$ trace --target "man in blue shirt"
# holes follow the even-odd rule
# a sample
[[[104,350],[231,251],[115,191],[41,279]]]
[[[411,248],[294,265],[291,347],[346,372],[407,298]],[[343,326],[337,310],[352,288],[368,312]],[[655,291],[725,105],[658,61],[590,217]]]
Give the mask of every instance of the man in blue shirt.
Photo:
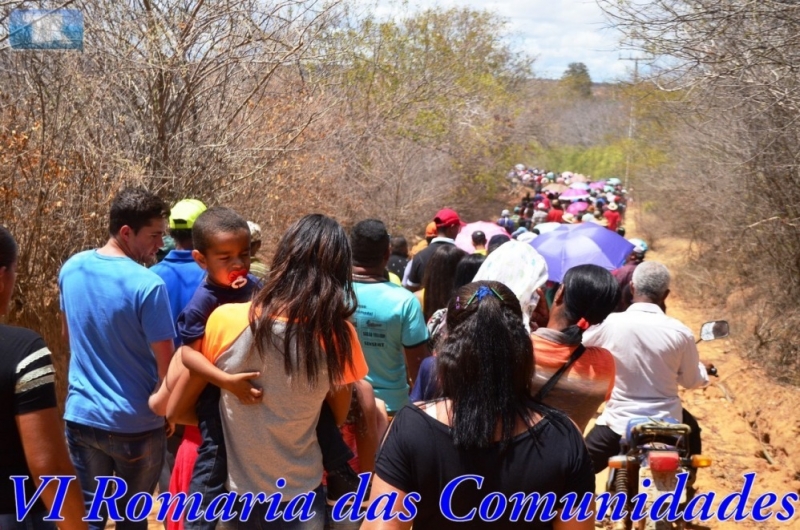
[[[406,289],[390,282],[386,270],[390,255],[390,237],[384,224],[380,220],[370,219],[357,223],[351,231],[350,238],[353,254],[353,285],[358,302],[356,313],[351,318],[356,328],[369,370],[366,380],[373,386],[376,397],[384,401],[391,416],[408,403],[409,381],[415,379],[422,360],[429,355],[427,343],[428,335],[421,307],[415,296]]]
[[[205,271],[197,264],[192,256],[192,231],[195,221],[207,208],[205,204],[195,199],[184,199],[175,204],[170,211],[169,222],[169,234],[175,242],[175,248],[166,255],[163,260],[150,269],[165,281],[172,316],[177,325],[177,318],[186,306],[205,277]],[[183,426],[177,425],[172,435],[168,437],[165,453],[165,460],[159,479],[159,491],[169,491],[169,484],[176,454],[184,432]],[[180,338],[176,336],[174,343],[176,349],[180,344]]]
[[[154,414],[148,406],[148,398],[166,374],[174,349],[174,327],[166,286],[160,277],[141,265],[154,261],[157,251],[163,244],[168,208],[162,200],[142,188],[125,188],[113,199],[110,211],[108,242],[101,248],[77,253],[64,264],[59,275],[64,332],[68,336],[71,354],[65,415],[68,447],[89,509],[98,488],[97,477],[115,475],[126,483],[127,491],[117,503],[125,507],[134,493],[154,491],[163,462],[165,439],[165,419]],[[117,523],[118,530],[147,529],[145,520],[140,522],[122,521]],[[99,530],[106,526],[104,521],[89,523],[91,528]],[[100,490],[101,495],[111,492]]]
[[[166,286],[172,315],[175,322],[205,277],[205,271],[197,264],[192,256],[192,230],[195,221],[207,208],[201,201],[193,199],[185,199],[178,202],[170,211],[169,224],[169,233],[175,242],[175,249],[170,251],[162,261],[151,268],[164,282]],[[175,349],[180,345],[180,340],[176,335],[175,342]]]
[[[501,213],[501,217],[496,223],[507,231],[509,235],[516,229],[516,224],[510,216],[510,210],[504,209]]]

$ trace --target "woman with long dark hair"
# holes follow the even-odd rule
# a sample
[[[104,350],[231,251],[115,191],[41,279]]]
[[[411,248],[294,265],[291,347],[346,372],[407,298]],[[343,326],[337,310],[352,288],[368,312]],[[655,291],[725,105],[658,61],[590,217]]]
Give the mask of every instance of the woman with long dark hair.
[[[443,307],[433,313],[426,323],[429,333],[429,347],[433,354],[423,360],[409,397],[413,401],[422,401],[432,399],[439,393],[439,385],[436,376],[436,344],[445,334],[446,326],[447,308]],[[471,283],[486,258],[481,254],[475,253],[467,256],[460,260],[456,268],[454,286],[454,291],[467,284]]]
[[[333,219],[320,215],[309,215],[296,222],[283,236],[276,251],[268,281],[263,289],[255,296],[250,312],[251,321],[250,328],[254,336],[256,349],[263,356],[269,354],[272,348],[277,347],[283,358],[283,367],[286,375],[296,377],[303,375],[312,386],[327,370],[327,381],[332,387],[343,377],[346,366],[353,367],[352,347],[358,343],[347,320],[355,311],[355,295],[352,285],[352,259],[348,237],[340,225]]]
[[[394,511],[411,515],[407,510],[409,492],[419,493],[413,516],[409,520],[369,521],[364,523],[363,529],[401,528],[430,529],[462,528],[465,524],[447,518],[440,506],[440,499],[453,479],[469,475],[475,477],[465,481],[442,504],[452,515],[470,520],[468,526],[545,528],[587,530],[593,528],[593,521],[561,520],[560,513],[549,523],[541,512],[528,514],[523,503],[515,521],[511,499],[514,494],[528,495],[552,493],[559,499],[572,492],[580,499],[593,495],[595,486],[593,470],[581,434],[565,415],[535,401],[531,396],[531,383],[534,367],[533,346],[523,322],[520,304],[515,294],[499,282],[480,281],[469,284],[458,290],[448,306],[448,333],[439,350],[438,373],[444,399],[405,407],[396,415],[377,460],[372,490],[372,501],[385,494],[395,494]],[[484,497],[495,492],[503,496],[509,503],[493,502],[492,517],[476,513]]]
[[[423,309],[424,318],[427,322],[436,311],[445,307],[453,294],[457,267],[460,261],[468,254],[454,245],[441,245],[433,254],[426,266],[422,282],[422,290],[418,292]]]
[[[355,311],[355,297],[351,281],[351,249],[346,233],[335,220],[316,214],[303,217],[289,228],[280,240],[271,266],[269,279],[252,303],[223,305],[214,311],[208,321],[202,343],[203,354],[228,373],[259,372],[253,384],[263,390],[263,401],[257,405],[244,405],[232,394],[223,390],[220,407],[227,449],[228,489],[235,493],[263,492],[267,495],[280,494],[286,502],[301,494],[315,491],[314,502],[308,509],[317,515],[307,522],[293,521],[291,528],[322,529],[325,511],[321,485],[322,458],[315,431],[323,399],[328,401],[339,423],[343,422],[349,407],[351,395],[350,384],[363,378],[368,370],[355,331],[347,319]],[[171,416],[184,417],[190,411],[200,383],[189,382],[176,407],[172,407]],[[236,528],[271,527],[263,520],[270,504],[257,504],[247,521],[236,521]],[[280,519],[274,527],[288,528]]]
[[[458,263],[455,274],[454,285],[454,290],[456,290],[463,286],[472,282],[475,276],[485,260],[486,256],[482,254],[473,253],[464,257]]]
[[[614,359],[609,351],[598,347],[583,348],[581,344],[583,332],[591,326],[602,323],[618,304],[620,297],[620,291],[617,282],[609,271],[596,265],[581,265],[568,270],[555,295],[546,327],[537,329],[531,336],[536,356],[536,368],[532,388],[534,394],[538,393],[570,359],[573,355],[577,358],[555,381],[545,396],[539,396],[546,404],[564,411],[583,430],[603,402],[607,400],[614,385],[615,375]]]

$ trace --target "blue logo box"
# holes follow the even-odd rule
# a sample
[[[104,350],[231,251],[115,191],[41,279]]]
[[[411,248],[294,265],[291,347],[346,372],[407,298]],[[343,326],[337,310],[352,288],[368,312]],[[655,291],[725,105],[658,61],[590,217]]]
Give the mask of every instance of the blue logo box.
[[[82,11],[70,9],[41,10],[15,9],[9,15],[9,38],[12,49],[21,50],[83,50],[84,20]]]

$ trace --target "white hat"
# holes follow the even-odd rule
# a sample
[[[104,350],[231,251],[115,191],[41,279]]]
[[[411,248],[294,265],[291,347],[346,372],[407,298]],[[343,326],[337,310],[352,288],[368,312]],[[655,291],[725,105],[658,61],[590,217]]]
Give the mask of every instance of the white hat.
[[[261,226],[256,223],[251,221],[247,221],[248,226],[250,233],[251,238],[251,242],[256,242],[261,241]]]
[[[536,291],[547,282],[547,265],[545,260],[530,244],[516,240],[512,240],[499,247],[487,257],[474,277],[473,281],[489,280],[504,283],[517,297],[520,302],[525,326],[529,328],[529,318],[538,303],[539,298]]]
[[[627,241],[634,245],[633,252],[644,254],[648,249],[648,245],[644,240],[636,238],[632,238]]]
[[[616,211],[618,209],[618,205],[614,202],[612,202],[608,205],[608,209],[612,211]]]
[[[544,202],[539,202],[537,206],[538,209],[542,210],[546,210],[547,208],[547,207]]]
[[[501,217],[506,217],[510,216],[510,211],[507,209],[503,209],[501,213]]]

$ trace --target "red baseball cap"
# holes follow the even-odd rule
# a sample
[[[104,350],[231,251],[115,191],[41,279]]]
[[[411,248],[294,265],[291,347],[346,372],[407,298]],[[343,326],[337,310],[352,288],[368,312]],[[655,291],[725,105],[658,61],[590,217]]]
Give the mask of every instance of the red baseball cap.
[[[453,226],[463,226],[466,224],[461,222],[459,215],[453,210],[448,208],[444,208],[439,211],[434,218],[437,228],[443,228]]]

